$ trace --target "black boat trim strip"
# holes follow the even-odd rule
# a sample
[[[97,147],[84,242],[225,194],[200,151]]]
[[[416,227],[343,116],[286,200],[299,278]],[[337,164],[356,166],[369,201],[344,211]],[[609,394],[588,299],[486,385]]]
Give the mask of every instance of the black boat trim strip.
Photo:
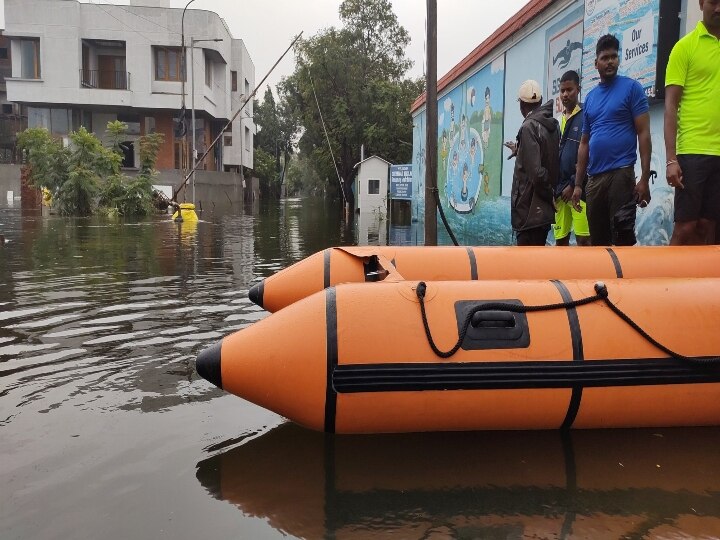
[[[326,288],[326,336],[327,340],[326,357],[327,361],[326,384],[326,392],[324,422],[324,431],[330,433],[335,433],[337,398],[337,393],[334,387],[334,376],[337,371],[338,365],[338,347],[337,324],[336,290],[333,286],[332,288]]]
[[[330,285],[330,274],[331,256],[332,248],[328,248],[323,252],[324,262],[323,268],[324,270],[324,288],[328,288]]]
[[[582,362],[584,359],[582,336],[577,310],[575,306],[566,308],[570,330],[574,362]],[[565,419],[559,428],[566,430],[571,428],[579,411],[583,389],[583,385],[575,385],[572,389],[572,393]],[[565,285],[560,280],[551,280],[558,290],[563,300],[566,304],[572,303],[573,299],[571,294]]]
[[[612,248],[606,248],[612,260],[615,270],[617,278],[623,278],[623,273],[621,265],[619,259],[616,254]]]
[[[443,363],[400,363],[337,365],[332,374],[332,390],[337,393],[443,390],[574,388],[578,386],[588,387],[639,386],[720,382],[720,370],[703,369],[679,360],[668,358],[647,358],[643,359],[562,361]],[[332,365],[328,357],[328,369]]]
[[[466,248],[469,260],[470,268],[470,280],[478,280],[477,262],[476,259],[473,248],[468,247]]]

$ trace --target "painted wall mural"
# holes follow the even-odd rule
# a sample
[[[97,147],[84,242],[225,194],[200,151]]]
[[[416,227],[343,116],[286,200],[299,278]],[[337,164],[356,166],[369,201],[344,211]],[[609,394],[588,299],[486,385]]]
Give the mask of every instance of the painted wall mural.
[[[510,221],[510,200],[507,192],[511,182],[512,170],[502,146],[503,140],[514,139],[521,119],[517,117],[514,91],[506,90],[506,84],[515,86],[530,76],[535,76],[551,99],[557,97],[559,79],[566,70],[582,71],[583,96],[597,84],[597,72],[594,67],[596,39],[607,32],[614,33],[620,40],[623,48],[622,73],[640,80],[649,96],[654,92],[659,0],[586,0],[570,7],[532,34],[515,43],[508,51],[438,98],[438,187],[442,208],[459,243],[465,245],[508,245],[514,242]],[[664,147],[662,134],[663,104],[651,104],[650,114],[653,149],[650,166],[660,174],[652,187],[652,200],[648,207],[638,211],[636,229],[638,243],[646,245],[667,245],[672,229],[673,198],[664,178]],[[425,137],[426,115],[424,110],[413,117],[413,183],[412,217],[420,233],[411,240],[422,244],[425,206]],[[438,243],[448,245],[452,242],[438,216]],[[536,71],[528,70],[529,65],[536,66]],[[507,178],[503,179],[503,163]]]
[[[466,243],[503,243],[498,239],[488,238],[494,234],[488,227],[496,201],[501,196],[502,182],[502,158],[505,60],[503,55],[439,98],[438,103],[438,187],[442,206],[453,232]]]
[[[545,99],[553,99],[556,114],[562,113],[563,107],[560,98],[560,79],[565,72],[573,70],[581,75],[582,63],[583,37],[583,10],[581,6],[548,29],[546,33],[547,47],[545,59],[546,71],[546,78]]]
[[[620,63],[618,73],[639,81],[648,97],[655,97],[656,87],[657,44],[660,0],[586,0],[585,6],[582,75],[583,95],[599,84],[599,77],[594,66],[596,42],[600,36],[611,33],[620,41]]]

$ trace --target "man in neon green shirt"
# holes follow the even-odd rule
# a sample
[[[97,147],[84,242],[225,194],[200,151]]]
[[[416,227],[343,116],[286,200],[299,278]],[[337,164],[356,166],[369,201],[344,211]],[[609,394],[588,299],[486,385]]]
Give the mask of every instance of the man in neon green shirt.
[[[671,53],[666,72],[666,83],[664,129],[667,162],[666,177],[669,185],[675,189],[675,223],[670,245],[701,244],[712,244],[715,240],[715,229],[720,217],[720,118],[720,0],[698,0],[704,17],[694,30],[677,42]]]

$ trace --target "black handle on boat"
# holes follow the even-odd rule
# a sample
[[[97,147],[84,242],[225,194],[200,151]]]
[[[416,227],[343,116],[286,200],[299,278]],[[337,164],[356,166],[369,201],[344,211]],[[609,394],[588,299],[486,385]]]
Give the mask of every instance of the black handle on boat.
[[[474,313],[471,320],[472,327],[477,328],[514,328],[516,324],[515,317],[513,313],[506,311],[484,311]]]

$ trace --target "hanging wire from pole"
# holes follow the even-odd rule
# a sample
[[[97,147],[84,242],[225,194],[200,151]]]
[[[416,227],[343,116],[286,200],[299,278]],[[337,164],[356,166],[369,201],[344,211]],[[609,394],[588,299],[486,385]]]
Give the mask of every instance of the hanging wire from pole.
[[[317,96],[314,84],[309,68],[307,68],[308,72],[308,76],[310,80],[313,93],[316,103],[321,121],[325,136],[327,141],[331,156],[336,172],[339,181],[344,203],[347,204],[347,199],[345,194],[344,183],[343,179],[340,175],[334,155],[321,110]]]
[[[226,124],[215,139],[211,143],[203,155],[197,161],[197,162],[185,177],[183,181],[178,188],[174,190],[172,200],[176,202],[177,196],[187,183],[193,174],[222,137],[225,131],[240,114],[248,102],[254,97],[258,90],[280,62],[302,36],[303,32],[300,32],[293,40],[283,54],[277,60],[260,82],[254,89],[251,94],[247,96],[238,109]]]

